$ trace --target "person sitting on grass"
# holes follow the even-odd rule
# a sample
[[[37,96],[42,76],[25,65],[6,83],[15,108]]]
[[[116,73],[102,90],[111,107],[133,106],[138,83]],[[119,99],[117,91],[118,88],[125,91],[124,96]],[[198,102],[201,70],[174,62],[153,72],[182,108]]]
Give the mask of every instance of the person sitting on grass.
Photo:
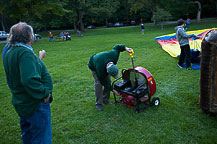
[[[66,40],[71,40],[71,36],[70,36],[69,32],[66,32]]]
[[[175,27],[176,32],[176,36],[179,43],[180,44],[181,52],[179,59],[179,61],[177,65],[179,68],[183,68],[184,59],[186,62],[186,68],[187,70],[191,70],[192,69],[191,62],[191,54],[190,50],[189,39],[187,38],[195,37],[196,39],[196,35],[192,34],[188,34],[185,32],[184,25],[185,27],[184,21],[183,19],[179,19],[177,22],[178,27]]]
[[[118,61],[120,52],[124,51],[128,51],[129,52],[134,49],[130,48],[129,48],[124,45],[115,45],[111,51],[98,53],[91,56],[89,61],[88,66],[92,73],[93,77],[95,81],[95,94],[96,98],[95,102],[96,108],[97,110],[102,111],[104,110],[102,104],[112,104],[109,102],[110,96],[110,91],[113,91],[115,95],[119,95],[119,93],[111,87],[111,76],[115,77],[113,78],[117,78],[119,77],[119,73],[118,69],[116,65]]]
[[[60,34],[60,38],[64,40],[65,40],[65,37],[64,32],[61,32]]]

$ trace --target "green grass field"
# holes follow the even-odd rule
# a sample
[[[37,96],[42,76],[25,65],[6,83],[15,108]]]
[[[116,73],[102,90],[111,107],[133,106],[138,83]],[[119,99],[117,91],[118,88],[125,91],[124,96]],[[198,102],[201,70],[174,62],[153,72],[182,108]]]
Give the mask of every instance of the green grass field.
[[[71,41],[48,42],[48,39],[41,39],[32,46],[36,54],[42,49],[47,50],[47,57],[43,59],[53,79],[54,90],[53,91],[54,100],[51,105],[52,113],[52,122],[53,144],[71,144],[76,143],[90,144],[94,143],[107,144],[113,143],[140,144],[145,143],[182,144],[199,143],[203,144],[207,143],[210,144],[217,143],[217,118],[206,115],[197,104],[199,99],[200,91],[200,71],[189,71],[177,68],[178,58],[172,58],[169,54],[162,50],[161,46],[154,40],[155,37],[176,32],[173,25],[167,25],[162,32],[160,26],[145,26],[145,35],[141,35],[139,27],[88,30],[84,33],[84,37],[81,38],[73,36]],[[99,52],[111,50],[115,44],[123,44],[134,49],[135,53],[134,65],[144,67],[150,71],[155,79],[157,84],[157,90],[154,96],[160,97],[161,103],[159,107],[151,107],[140,113],[136,114],[134,109],[128,108],[123,105],[106,105],[103,112],[99,112],[95,108],[94,81],[90,71],[87,66],[87,64],[91,55]],[[2,63],[2,59],[0,59],[0,144],[13,144],[22,143],[19,122],[19,118],[11,103],[11,94],[7,86],[5,75]],[[128,53],[124,52],[120,54],[118,69],[128,68],[132,67],[131,60]],[[217,27],[217,21],[211,22],[193,23],[189,30],[196,30]],[[0,51],[2,54],[2,49],[5,44],[0,44]],[[111,102],[115,101],[111,93]]]

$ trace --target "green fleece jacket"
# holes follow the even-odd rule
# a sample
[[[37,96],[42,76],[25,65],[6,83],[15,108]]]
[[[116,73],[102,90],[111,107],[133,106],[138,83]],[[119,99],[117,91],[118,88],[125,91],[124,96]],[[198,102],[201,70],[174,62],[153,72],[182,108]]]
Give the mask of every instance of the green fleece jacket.
[[[51,93],[53,88],[52,79],[44,63],[35,55],[33,51],[25,47],[20,46],[18,47],[11,47],[9,51],[5,54],[4,59],[4,66],[8,80],[10,84],[9,87],[11,91],[12,95],[12,103],[14,106],[17,113],[23,116],[29,116],[33,114],[39,107],[44,98],[48,97],[49,93]]]
[[[114,62],[112,63],[117,64],[119,57],[120,52],[125,51],[125,45],[115,45],[111,51],[98,53],[99,54],[95,54],[92,56],[91,57],[89,61],[88,66],[91,70],[95,71],[98,78],[101,84],[106,88],[111,91],[113,90],[112,85],[111,87],[111,82],[107,76],[108,76],[108,74],[106,70],[106,66],[108,63],[109,62]]]

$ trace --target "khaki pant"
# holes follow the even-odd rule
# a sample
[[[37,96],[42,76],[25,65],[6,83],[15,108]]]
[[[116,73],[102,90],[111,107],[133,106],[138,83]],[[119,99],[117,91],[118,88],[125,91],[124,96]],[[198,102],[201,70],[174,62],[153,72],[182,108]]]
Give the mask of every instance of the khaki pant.
[[[105,103],[109,101],[110,95],[110,91],[103,87],[105,86],[101,85],[100,81],[99,81],[95,71],[93,71],[91,70],[93,76],[95,81],[95,89],[96,103],[95,103],[96,105],[103,104],[104,101]],[[108,76],[108,77],[111,81],[111,76],[109,75]]]

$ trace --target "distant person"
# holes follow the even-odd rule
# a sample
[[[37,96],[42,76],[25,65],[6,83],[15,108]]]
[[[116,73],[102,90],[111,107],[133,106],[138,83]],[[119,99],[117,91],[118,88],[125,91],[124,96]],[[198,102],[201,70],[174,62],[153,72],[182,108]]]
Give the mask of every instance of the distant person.
[[[49,34],[49,42],[53,42],[53,35],[51,31]]]
[[[12,94],[12,103],[14,107],[20,118],[21,135],[24,144],[31,144],[35,143],[40,144],[52,144],[51,118],[50,103],[52,100],[52,95],[51,97],[53,87],[52,80],[51,76],[47,70],[45,64],[40,60],[46,56],[46,52],[43,50],[39,52],[39,57],[36,56],[31,46],[34,41],[34,36],[32,27],[23,22],[19,22],[11,27],[8,40],[9,49],[4,54],[3,59],[3,63],[7,78],[9,87]]]
[[[141,33],[144,34],[144,24],[141,24]]]
[[[83,35],[81,31],[77,30],[77,36],[79,37],[83,37]]]
[[[71,37],[69,32],[66,32],[66,40],[71,40]]]
[[[102,105],[103,104],[112,104],[109,102],[110,96],[110,91],[113,91],[115,95],[119,95],[119,93],[111,87],[111,76],[115,77],[113,78],[117,78],[119,77],[119,73],[118,69],[116,65],[118,61],[120,52],[125,51],[126,51],[130,52],[131,48],[129,48],[124,45],[115,45],[111,51],[98,53],[91,56],[89,61],[88,66],[91,71],[95,81],[95,90],[96,102],[95,100],[96,109],[100,111],[103,111],[104,109]]]
[[[184,27],[185,23],[184,25],[184,21],[183,19],[179,19],[177,22],[178,27],[175,27],[177,40],[178,40],[181,50],[181,55],[180,53],[179,61],[177,65],[179,68],[183,68],[183,64],[185,60],[186,62],[186,68],[187,70],[191,70],[192,69],[191,66],[191,54],[190,50],[189,39],[187,38],[195,37],[196,39],[196,35],[192,34],[187,34],[185,31]]]
[[[64,40],[65,40],[65,36],[64,32],[61,32],[60,34],[60,38]]]
[[[187,30],[189,28],[191,19],[189,17],[186,21],[185,29]]]

